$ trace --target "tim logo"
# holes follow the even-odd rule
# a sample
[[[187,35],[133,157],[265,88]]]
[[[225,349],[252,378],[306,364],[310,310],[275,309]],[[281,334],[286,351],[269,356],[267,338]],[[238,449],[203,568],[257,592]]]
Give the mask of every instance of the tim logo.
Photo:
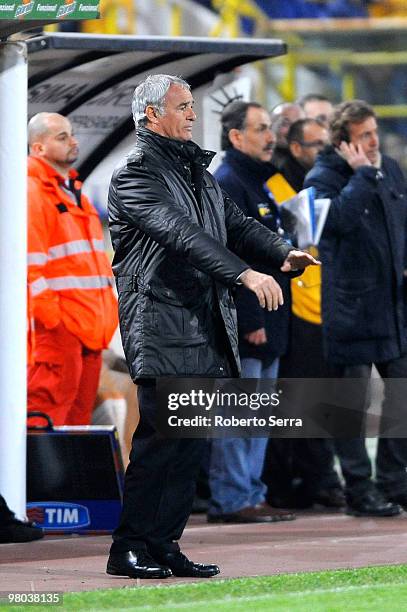
[[[28,14],[34,9],[35,3],[34,1],[27,0],[23,0],[23,4],[17,7],[15,14],[15,18],[22,17]]]
[[[48,530],[61,530],[74,529],[87,527],[90,523],[89,511],[86,507],[78,504],[62,502],[39,502],[27,504],[27,514],[30,520],[34,521],[41,527]]]
[[[60,6],[56,15],[56,18],[63,18],[75,11],[77,3],[76,1],[72,0],[65,0],[65,5]]]

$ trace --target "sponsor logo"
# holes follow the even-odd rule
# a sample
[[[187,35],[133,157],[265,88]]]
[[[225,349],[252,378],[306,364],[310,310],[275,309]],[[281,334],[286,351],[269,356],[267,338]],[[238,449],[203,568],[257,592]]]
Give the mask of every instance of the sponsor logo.
[[[33,8],[34,10],[35,2],[33,1],[27,0],[23,0],[23,4],[17,7],[15,14],[15,18],[20,17],[22,17],[32,12]]]
[[[98,6],[92,5],[86,5],[80,4],[79,7],[79,11],[82,12],[95,12],[98,10]]]
[[[74,12],[76,8],[77,2],[73,0],[65,0],[65,5],[60,6],[56,15],[57,18],[63,18],[68,15]]]
[[[55,12],[57,9],[57,5],[46,5],[38,4],[37,7],[37,11],[40,12]]]
[[[37,523],[39,526],[49,530],[74,529],[87,527],[90,523],[89,510],[84,506],[79,504],[63,502],[37,502],[27,504],[27,513],[29,518]]]
[[[9,5],[0,5],[0,11],[14,11],[15,5],[16,4],[13,4]]]

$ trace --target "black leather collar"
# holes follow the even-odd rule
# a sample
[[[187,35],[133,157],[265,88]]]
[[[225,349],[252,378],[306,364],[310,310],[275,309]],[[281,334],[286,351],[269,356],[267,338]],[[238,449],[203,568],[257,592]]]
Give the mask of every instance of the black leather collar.
[[[153,150],[157,152],[161,155],[172,161],[178,161],[198,164],[206,168],[210,163],[216,153],[215,152],[202,149],[199,145],[192,141],[182,141],[161,136],[144,127],[140,127],[136,130],[137,140],[137,145],[142,149]]]

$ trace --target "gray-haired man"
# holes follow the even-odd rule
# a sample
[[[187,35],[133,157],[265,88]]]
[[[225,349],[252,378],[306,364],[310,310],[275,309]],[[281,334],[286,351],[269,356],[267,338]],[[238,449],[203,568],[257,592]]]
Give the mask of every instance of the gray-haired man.
[[[180,552],[178,543],[191,510],[196,476],[205,442],[197,439],[163,439],[155,430],[156,402],[154,380],[161,376],[233,377],[239,375],[239,364],[235,312],[230,290],[237,281],[256,293],[261,306],[276,310],[282,302],[281,289],[273,277],[253,271],[240,255],[267,261],[288,272],[317,262],[307,254],[297,251],[253,219],[247,219],[231,200],[224,195],[216,181],[206,170],[214,154],[203,150],[192,141],[192,127],[196,118],[190,86],[180,78],[164,75],[155,75],[147,78],[136,88],[133,100],[133,112],[137,133],[137,145],[113,175],[109,196],[110,228],[115,255],[113,264],[119,295],[119,313],[124,350],[132,377],[139,385],[140,423],[135,434],[126,476],[122,518],[114,534],[107,570],[111,574],[145,578],[165,578],[172,574],[179,576],[210,577],[220,572],[218,566],[193,563]]]

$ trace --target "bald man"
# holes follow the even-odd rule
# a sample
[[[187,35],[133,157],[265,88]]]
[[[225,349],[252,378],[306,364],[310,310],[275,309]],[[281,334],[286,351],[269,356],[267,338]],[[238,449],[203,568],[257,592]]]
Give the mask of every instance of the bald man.
[[[71,167],[79,155],[78,143],[68,119],[56,113],[39,113],[30,120],[28,127],[29,145],[28,176],[28,278],[33,304],[35,328],[35,344],[34,363],[28,367],[28,410],[46,412],[56,425],[89,425],[95,400],[101,364],[101,350],[107,347],[118,324],[117,303],[113,290],[113,278],[109,262],[105,252],[102,227],[95,209],[81,192],[81,184],[77,179],[77,172]]]
[[[276,143],[273,154],[273,162],[277,167],[285,161],[288,150],[288,145],[287,136],[291,125],[298,120],[305,117],[304,111],[298,103],[281,103],[275,106],[270,113],[271,121],[271,126],[276,138]]]

